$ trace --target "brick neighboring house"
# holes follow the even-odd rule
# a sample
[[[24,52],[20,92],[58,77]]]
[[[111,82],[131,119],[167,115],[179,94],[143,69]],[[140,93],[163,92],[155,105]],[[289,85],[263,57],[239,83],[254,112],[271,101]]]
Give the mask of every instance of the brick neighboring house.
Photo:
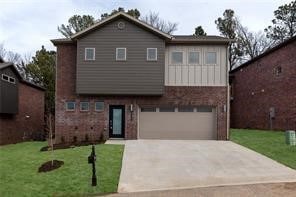
[[[43,132],[44,126],[44,88],[41,87],[24,80],[12,63],[4,62],[0,57],[0,127],[0,145],[15,143],[35,139],[41,139],[44,134]]]
[[[290,39],[269,50],[255,58],[247,62],[231,71],[230,74],[232,90],[231,113],[231,127],[236,128],[272,129],[277,130],[283,130],[296,129],[296,35]]]
[[[102,137],[107,138],[142,139],[207,139],[224,140],[228,138],[227,112],[228,96],[227,48],[230,40],[219,36],[172,36],[162,32],[124,13],[120,12],[72,36],[68,39],[56,39],[51,41],[57,48],[57,63],[55,129],[56,143],[79,141],[84,141],[88,139],[97,140]]]

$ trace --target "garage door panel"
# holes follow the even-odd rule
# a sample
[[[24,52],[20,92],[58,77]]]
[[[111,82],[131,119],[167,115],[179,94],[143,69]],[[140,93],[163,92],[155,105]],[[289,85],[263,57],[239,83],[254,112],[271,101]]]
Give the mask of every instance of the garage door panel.
[[[212,139],[216,139],[216,126],[214,112],[141,112],[139,120],[139,138],[146,139],[202,139],[207,140]]]

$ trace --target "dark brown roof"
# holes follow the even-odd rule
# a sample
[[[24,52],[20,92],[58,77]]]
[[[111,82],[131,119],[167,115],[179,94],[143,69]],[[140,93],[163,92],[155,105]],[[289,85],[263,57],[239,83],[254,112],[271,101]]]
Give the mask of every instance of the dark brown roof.
[[[22,76],[16,68],[13,63],[9,62],[3,62],[5,63],[0,63],[0,70],[5,69],[3,68],[11,67],[13,70],[17,75],[20,81],[20,82],[35,88],[45,91],[45,88],[41,86],[31,82],[23,78]]]
[[[256,61],[269,54],[270,54],[275,51],[295,41],[296,41],[296,36],[291,37],[293,38],[288,39],[285,41],[268,50],[252,59],[246,62],[230,71],[230,73],[233,73],[237,71],[242,68],[243,68]]]
[[[69,38],[62,38],[58,39],[52,39],[51,41],[54,45],[59,44],[68,44],[75,43],[75,41],[74,41]]]

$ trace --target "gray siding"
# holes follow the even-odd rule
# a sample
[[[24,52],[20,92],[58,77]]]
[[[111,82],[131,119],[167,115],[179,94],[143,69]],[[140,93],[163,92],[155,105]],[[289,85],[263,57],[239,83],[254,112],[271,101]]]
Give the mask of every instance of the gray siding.
[[[0,113],[14,114],[18,113],[18,85],[19,83],[18,78],[12,70],[11,67],[8,67],[1,70],[0,71]],[[2,74],[6,74],[7,75],[15,78],[15,84],[10,83],[2,80]]]
[[[77,71],[76,90],[78,94],[131,95],[162,95],[164,88],[164,76],[165,54],[165,41],[153,34],[139,27],[134,24],[123,19],[118,19],[87,35],[77,41]],[[147,48],[157,48],[158,54],[158,61],[146,61],[146,54]],[[116,61],[116,48],[127,48],[127,61]],[[95,61],[84,61],[84,52],[85,48],[95,48]],[[117,24],[120,20],[125,22],[125,28],[121,30],[117,28]]]

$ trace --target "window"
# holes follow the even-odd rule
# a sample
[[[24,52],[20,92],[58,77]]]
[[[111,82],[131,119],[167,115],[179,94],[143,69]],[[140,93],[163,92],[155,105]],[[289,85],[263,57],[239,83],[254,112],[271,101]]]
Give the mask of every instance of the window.
[[[102,101],[99,101],[95,102],[95,111],[104,111],[104,102]]]
[[[212,107],[208,106],[201,106],[197,107],[197,112],[212,112]]]
[[[206,64],[216,64],[217,61],[216,52],[207,52],[206,55]]]
[[[160,107],[159,110],[159,112],[175,112],[175,108],[173,107]]]
[[[7,81],[9,81],[9,76],[2,74],[2,80]]]
[[[75,107],[76,103],[71,101],[70,102],[66,102],[66,111],[75,111]]]
[[[147,48],[147,61],[156,61],[157,59],[157,48]]]
[[[180,107],[178,108],[178,112],[193,112],[194,110],[194,108],[192,107],[186,106],[188,107]]]
[[[95,48],[85,48],[85,60],[95,60]]]
[[[116,60],[118,61],[122,61],[126,60],[126,48],[116,48]]]
[[[156,112],[156,108],[152,107],[143,107],[145,108],[141,108],[141,112]]]
[[[4,74],[2,74],[2,80],[7,82],[14,83],[15,83],[15,78],[9,76]]]
[[[171,62],[174,64],[182,64],[183,62],[183,52],[172,52],[171,59],[172,57]]]
[[[188,53],[188,63],[191,64],[199,64],[199,52],[191,51]]]
[[[89,111],[89,102],[80,102],[80,111]]]

